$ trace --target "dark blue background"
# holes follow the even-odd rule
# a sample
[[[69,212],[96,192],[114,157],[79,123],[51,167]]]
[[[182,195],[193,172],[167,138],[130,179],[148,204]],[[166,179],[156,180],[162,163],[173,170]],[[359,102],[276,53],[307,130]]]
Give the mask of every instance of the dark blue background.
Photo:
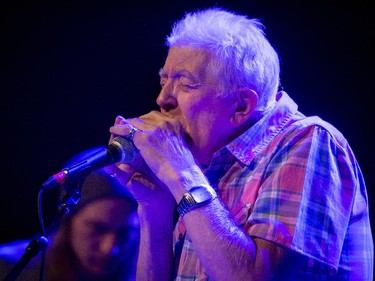
[[[109,1],[17,1],[1,2],[1,95],[0,100],[1,138],[0,242],[29,237],[39,230],[37,211],[37,195],[40,184],[63,167],[63,163],[82,150],[107,143],[109,136],[108,129],[118,114],[128,117],[137,116],[156,108],[155,101],[159,88],[158,70],[163,64],[167,49],[163,45],[172,23],[183,16],[185,10],[207,7],[215,4],[262,20],[266,27],[266,34],[279,53],[282,61],[282,83],[285,89],[299,105],[301,111],[308,115],[318,115],[335,125],[347,137],[359,161],[367,181],[370,204],[375,204],[374,141],[372,137],[374,130],[373,104],[374,88],[374,10],[370,1],[298,1],[303,3],[283,1],[158,1],[151,4],[146,1]],[[44,214],[47,222],[54,217],[56,189],[45,194]]]

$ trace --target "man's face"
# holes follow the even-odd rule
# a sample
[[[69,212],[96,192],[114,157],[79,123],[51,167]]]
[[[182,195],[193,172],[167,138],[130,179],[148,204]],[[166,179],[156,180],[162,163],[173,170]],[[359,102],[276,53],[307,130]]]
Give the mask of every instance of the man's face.
[[[157,100],[162,112],[171,116],[179,120],[188,136],[187,140],[190,148],[193,154],[200,164],[208,164],[213,154],[219,149],[228,143],[231,128],[230,119],[234,110],[232,98],[229,94],[224,97],[218,97],[218,91],[222,82],[207,66],[212,57],[207,50],[188,47],[172,47],[170,50],[164,66],[160,71],[160,79],[162,88]]]
[[[104,276],[110,274],[121,267],[126,267],[129,262],[134,260],[135,248],[137,244],[138,234],[137,228],[138,224],[136,213],[125,199],[117,198],[106,198],[90,203],[77,213],[72,220],[71,229],[71,242],[72,248],[83,270],[87,273],[93,276]]]

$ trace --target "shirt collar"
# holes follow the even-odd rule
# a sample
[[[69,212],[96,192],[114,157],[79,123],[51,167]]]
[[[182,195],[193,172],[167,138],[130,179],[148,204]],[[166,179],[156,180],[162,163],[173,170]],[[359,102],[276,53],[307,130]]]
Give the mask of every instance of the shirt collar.
[[[275,106],[265,115],[245,132],[230,143],[224,148],[228,149],[236,158],[246,165],[249,165],[257,153],[262,150],[265,146],[269,144],[272,140],[292,118],[293,115],[297,112],[298,106],[289,96],[286,92],[280,91],[277,96],[277,100]],[[218,153],[223,154],[220,151]]]

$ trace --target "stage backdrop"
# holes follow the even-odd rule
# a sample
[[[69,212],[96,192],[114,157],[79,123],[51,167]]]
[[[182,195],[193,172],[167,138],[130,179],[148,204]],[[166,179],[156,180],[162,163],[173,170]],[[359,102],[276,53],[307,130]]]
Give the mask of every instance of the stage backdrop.
[[[375,204],[374,181],[374,102],[374,32],[372,28],[375,14],[369,1],[352,1],[348,4],[338,1],[303,1],[303,5],[285,1],[155,1],[151,4],[146,1],[57,1],[14,1],[1,3],[1,95],[0,111],[1,123],[1,141],[0,242],[26,238],[39,231],[37,205],[37,196],[41,183],[61,169],[67,160],[83,150],[107,143],[109,138],[108,130],[117,115],[135,117],[157,108],[155,102],[159,89],[158,70],[163,64],[166,53],[164,42],[173,21],[182,17],[186,10],[193,10],[215,5],[237,11],[260,19],[266,26],[265,32],[281,56],[282,86],[298,103],[301,111],[308,115],[318,115],[335,125],[349,140],[366,178],[372,212]],[[47,223],[55,218],[57,189],[45,193],[43,211]]]

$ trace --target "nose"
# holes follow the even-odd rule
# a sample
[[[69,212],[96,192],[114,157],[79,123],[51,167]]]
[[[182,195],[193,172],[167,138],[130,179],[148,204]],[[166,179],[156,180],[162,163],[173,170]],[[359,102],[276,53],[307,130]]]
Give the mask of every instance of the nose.
[[[119,251],[120,251],[118,243],[117,235],[114,233],[107,233],[107,234],[103,236],[100,242],[100,245],[99,250],[102,255],[111,255],[113,256],[118,255]]]
[[[178,103],[175,90],[174,89],[173,83],[169,82],[167,82],[162,88],[156,101],[162,112],[168,112],[178,107]]]

